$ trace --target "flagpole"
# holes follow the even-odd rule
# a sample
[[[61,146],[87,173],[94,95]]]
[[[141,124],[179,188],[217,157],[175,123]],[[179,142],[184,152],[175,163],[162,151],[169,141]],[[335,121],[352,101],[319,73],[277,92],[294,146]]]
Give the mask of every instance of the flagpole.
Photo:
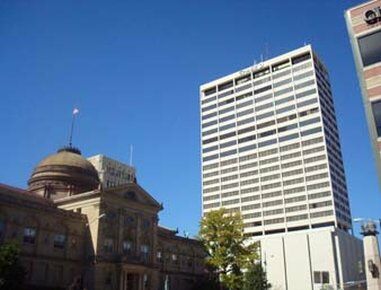
[[[75,114],[72,114],[71,129],[70,128],[69,141],[69,147],[72,147],[72,142],[73,132],[75,120]]]
[[[72,147],[72,142],[74,127],[76,115],[80,112],[79,111],[77,108],[74,108],[72,115],[71,128],[70,127],[69,142],[69,147]]]

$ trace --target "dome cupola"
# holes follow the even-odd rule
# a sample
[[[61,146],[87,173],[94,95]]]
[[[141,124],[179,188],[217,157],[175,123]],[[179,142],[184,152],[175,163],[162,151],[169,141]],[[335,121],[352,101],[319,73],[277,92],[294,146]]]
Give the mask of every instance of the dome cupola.
[[[47,198],[56,199],[93,190],[99,188],[99,181],[98,172],[92,164],[82,156],[80,150],[70,146],[58,150],[56,154],[51,155],[43,159],[35,168],[28,182],[28,189],[38,193]]]

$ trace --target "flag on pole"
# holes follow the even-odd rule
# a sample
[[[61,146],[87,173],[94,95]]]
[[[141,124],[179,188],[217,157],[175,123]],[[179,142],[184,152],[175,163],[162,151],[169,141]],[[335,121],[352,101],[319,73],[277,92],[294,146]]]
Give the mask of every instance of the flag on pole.
[[[75,121],[76,117],[76,116],[79,112],[79,109],[75,107],[74,108],[72,112],[72,119],[70,131],[69,138],[69,147],[72,147],[72,141],[74,126]]]

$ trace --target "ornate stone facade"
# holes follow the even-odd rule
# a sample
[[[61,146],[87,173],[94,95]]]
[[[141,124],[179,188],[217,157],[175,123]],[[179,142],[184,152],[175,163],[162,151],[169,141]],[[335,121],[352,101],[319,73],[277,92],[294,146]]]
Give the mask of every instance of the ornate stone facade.
[[[192,289],[195,281],[204,275],[204,261],[205,254],[199,242],[195,240],[177,236],[175,231],[158,226],[158,214],[162,207],[157,201],[138,184],[132,182],[122,186],[102,190],[94,180],[92,170],[81,170],[89,164],[79,153],[62,154],[62,150],[59,157],[52,155],[38,165],[29,182],[29,190],[23,190],[0,184],[0,232],[1,242],[13,240],[20,242],[22,250],[22,260],[28,271],[27,283],[30,289],[66,289],[71,285],[77,283],[84,289],[156,290],[167,289],[185,290]],[[79,192],[79,187],[84,186],[92,186],[91,190]],[[43,172],[45,177],[36,179],[36,173]],[[73,168],[73,160],[76,160],[76,168]],[[57,164],[56,160],[60,160],[61,164]],[[74,169],[73,176],[69,174]],[[51,165],[53,170],[49,171]]]
[[[28,285],[28,289],[33,289],[31,285],[38,286],[42,289],[58,289],[63,285],[69,285],[74,281],[76,277],[81,277],[85,264],[86,259],[87,231],[86,224],[87,220],[85,215],[64,210],[57,208],[52,201],[41,197],[34,193],[0,184],[0,235],[1,243],[12,241],[20,244],[22,252],[22,262],[27,271],[26,281]]]

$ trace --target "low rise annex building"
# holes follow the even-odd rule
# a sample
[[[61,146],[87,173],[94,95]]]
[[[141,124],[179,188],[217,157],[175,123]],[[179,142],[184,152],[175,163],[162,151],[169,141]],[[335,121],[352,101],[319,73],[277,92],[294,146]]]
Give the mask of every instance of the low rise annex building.
[[[158,213],[164,208],[135,181],[104,189],[100,186],[98,174],[93,165],[81,155],[80,151],[68,146],[42,160],[34,170],[28,182],[29,188],[25,190],[0,183],[0,243],[15,241],[21,245],[21,260],[27,271],[26,282],[28,289],[66,289],[71,286],[80,287],[74,289],[118,289],[123,290],[192,289],[194,282],[204,275],[204,262],[205,253],[200,243],[193,239],[177,236],[175,231],[161,227],[158,223]]]

